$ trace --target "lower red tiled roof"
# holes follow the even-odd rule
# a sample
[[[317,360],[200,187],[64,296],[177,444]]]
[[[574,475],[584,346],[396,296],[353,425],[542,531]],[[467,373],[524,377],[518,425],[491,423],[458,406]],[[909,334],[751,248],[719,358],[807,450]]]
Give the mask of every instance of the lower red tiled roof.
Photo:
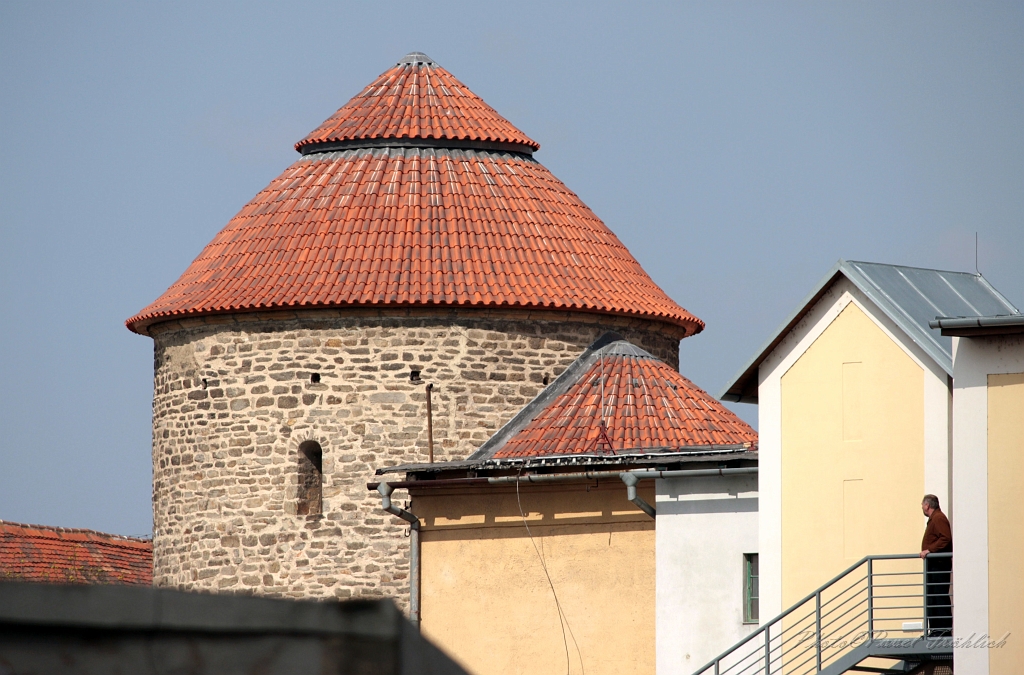
[[[650,318],[683,327],[687,336],[700,331],[704,324],[665,295],[607,226],[571,191],[538,162],[522,154],[427,148],[387,148],[311,154],[296,162],[240,211],[161,297],[126,322],[130,329],[144,334],[147,326],[164,319],[204,314],[277,308],[444,305],[576,310]]]
[[[672,367],[626,341],[619,340],[584,355],[548,388],[554,391],[543,393],[470,459],[535,457],[592,453],[633,453],[651,451],[669,452],[710,450],[727,446],[754,447],[757,442],[757,433],[721,403],[695,385]]]
[[[150,541],[80,529],[57,528],[37,525],[29,525],[0,521],[0,580],[60,583],[152,585],[152,545]]]

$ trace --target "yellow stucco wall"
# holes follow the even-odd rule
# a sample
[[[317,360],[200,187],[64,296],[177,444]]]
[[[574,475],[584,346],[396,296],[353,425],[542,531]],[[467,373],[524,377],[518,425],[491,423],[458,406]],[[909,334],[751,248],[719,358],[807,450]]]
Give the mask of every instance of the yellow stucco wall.
[[[1024,615],[1020,609],[1024,604],[1024,527],[1020,514],[1021,481],[1024,477],[1024,373],[988,376],[988,525],[989,547],[989,631],[992,638],[998,640],[1010,632],[1005,645],[990,652],[990,673],[1017,673],[1024,663]]]
[[[413,495],[413,506],[422,523],[422,632],[472,672],[481,675],[544,674],[566,674],[566,651],[556,603],[540,560],[542,555],[568,624],[566,631],[571,672],[592,675],[620,673],[654,674],[655,666],[655,522],[627,501],[625,487],[618,480],[599,485],[524,486],[519,494],[533,537],[532,543],[523,524],[514,488],[482,488],[467,492],[430,491]],[[641,487],[641,496],[654,503],[653,486]]]
[[[919,507],[924,487],[924,371],[885,333],[856,304],[850,303],[781,379],[782,450],[782,605],[786,608],[865,555],[917,552],[925,524]]]

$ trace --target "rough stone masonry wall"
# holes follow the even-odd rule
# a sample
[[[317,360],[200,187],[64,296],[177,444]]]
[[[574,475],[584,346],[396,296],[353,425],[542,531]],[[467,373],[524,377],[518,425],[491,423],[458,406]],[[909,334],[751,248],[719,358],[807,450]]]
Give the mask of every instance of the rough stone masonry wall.
[[[678,358],[678,331],[662,325],[590,315],[466,312],[436,315],[356,316],[322,310],[318,312],[218,317],[161,324],[150,330],[155,340],[154,445],[154,583],[159,586],[299,597],[389,596],[406,606],[409,568],[405,523],[381,511],[379,496],[365,489],[378,467],[427,460],[424,385],[410,382],[410,370],[421,369],[423,381],[433,383],[435,460],[463,459],[506,422],[606,330],[615,330],[675,366]],[[296,516],[299,443],[315,439],[323,449],[323,513],[319,516]],[[312,372],[320,374],[320,383],[311,383]]]

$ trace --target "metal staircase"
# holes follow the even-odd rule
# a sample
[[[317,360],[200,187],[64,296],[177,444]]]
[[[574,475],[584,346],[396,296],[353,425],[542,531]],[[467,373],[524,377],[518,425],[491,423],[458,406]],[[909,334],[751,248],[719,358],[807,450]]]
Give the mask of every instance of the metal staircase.
[[[925,560],[914,554],[867,556],[698,670],[693,675],[838,675],[849,671],[907,673],[930,660],[952,664],[952,637],[941,617],[952,612],[947,589],[949,574],[935,571],[941,560],[950,558],[952,554],[930,554],[926,585]]]

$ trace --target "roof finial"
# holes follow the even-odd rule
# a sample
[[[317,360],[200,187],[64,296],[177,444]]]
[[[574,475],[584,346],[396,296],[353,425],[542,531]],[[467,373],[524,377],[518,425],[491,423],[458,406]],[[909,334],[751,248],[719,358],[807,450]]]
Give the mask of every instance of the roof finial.
[[[438,64],[425,54],[421,52],[411,52],[398,61],[396,65],[401,66],[406,65],[419,66],[436,67]]]

